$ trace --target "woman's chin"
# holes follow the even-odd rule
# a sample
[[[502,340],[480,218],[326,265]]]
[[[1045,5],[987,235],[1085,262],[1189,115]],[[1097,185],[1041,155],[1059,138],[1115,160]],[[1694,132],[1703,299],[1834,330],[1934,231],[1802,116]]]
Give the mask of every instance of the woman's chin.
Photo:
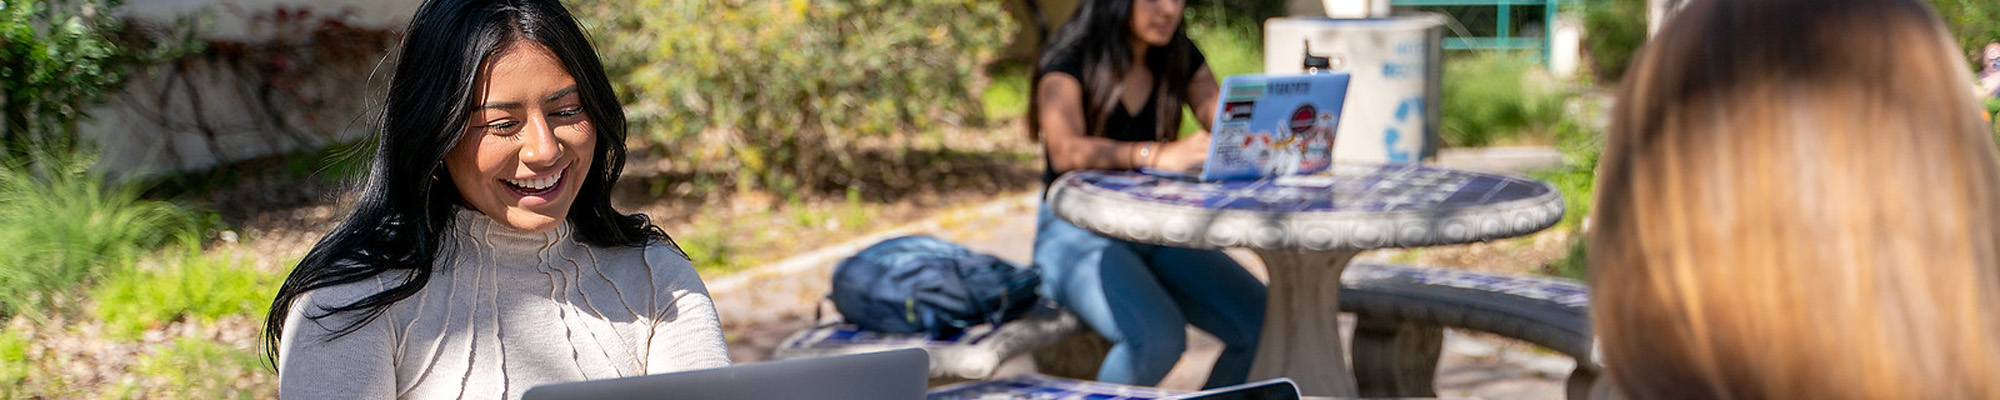
[[[514,230],[532,233],[543,233],[553,230],[558,227],[566,215],[551,215],[522,208],[510,207],[500,216],[494,216],[488,213],[488,216],[501,225]]]

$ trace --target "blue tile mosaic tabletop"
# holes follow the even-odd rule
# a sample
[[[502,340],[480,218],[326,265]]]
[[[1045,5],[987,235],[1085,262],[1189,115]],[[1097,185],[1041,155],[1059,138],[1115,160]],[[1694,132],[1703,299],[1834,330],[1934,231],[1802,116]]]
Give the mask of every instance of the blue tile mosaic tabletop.
[[[997,399],[1067,400],[1151,400],[1171,397],[1182,392],[1145,387],[1075,380],[1039,375],[1022,375],[987,381],[971,382],[934,389],[927,394],[927,400],[974,400]]]
[[[949,385],[932,389],[927,393],[926,400],[1163,400],[1199,396],[1204,393],[1078,380],[1035,374],[1027,374]],[[1304,396],[1303,400],[1334,400],[1337,398]]]
[[[1545,182],[1526,178],[1418,165],[1339,164],[1327,173],[1240,181],[1208,182],[1128,171],[1080,171],[1066,174],[1050,187],[1048,202],[1058,216],[1087,230],[1138,242],[1200,248],[1239,247],[1295,251],[1348,250],[1457,244],[1523,235],[1545,228],[1560,220],[1564,210],[1561,194]]]
[[[1465,208],[1548,195],[1553,190],[1549,185],[1529,179],[1415,165],[1373,165],[1369,166],[1344,166],[1330,174],[1279,177],[1239,181],[1205,182],[1126,171],[1085,171],[1074,173],[1078,185],[1114,192],[1139,200],[1167,204],[1223,210],[1296,213],[1301,212],[1340,212],[1347,211],[1382,212]]]

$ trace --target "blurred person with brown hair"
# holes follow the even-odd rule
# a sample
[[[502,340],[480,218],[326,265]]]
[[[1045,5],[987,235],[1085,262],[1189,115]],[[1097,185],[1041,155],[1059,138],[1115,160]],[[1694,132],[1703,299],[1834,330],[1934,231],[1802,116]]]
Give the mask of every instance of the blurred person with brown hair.
[[[1934,10],[1920,0],[1764,0],[1697,2],[1687,8],[1643,51],[1621,89],[1599,178],[1589,257],[1594,290],[1593,317],[1607,371],[1617,389],[1632,398],[1892,398],[1937,399],[2000,398],[2000,227],[2000,167],[1993,138],[1981,120],[1956,48]]]

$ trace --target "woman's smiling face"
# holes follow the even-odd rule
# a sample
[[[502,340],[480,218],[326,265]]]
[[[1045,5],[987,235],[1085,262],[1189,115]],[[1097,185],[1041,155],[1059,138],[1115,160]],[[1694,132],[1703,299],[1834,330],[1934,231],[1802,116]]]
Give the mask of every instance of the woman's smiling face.
[[[557,227],[566,217],[582,183],[592,167],[596,136],[589,117],[584,112],[574,79],[546,46],[522,39],[500,51],[498,55],[488,60],[475,84],[475,110],[470,114],[462,137],[444,161],[458,191],[465,203],[505,226],[521,231],[544,232]]]

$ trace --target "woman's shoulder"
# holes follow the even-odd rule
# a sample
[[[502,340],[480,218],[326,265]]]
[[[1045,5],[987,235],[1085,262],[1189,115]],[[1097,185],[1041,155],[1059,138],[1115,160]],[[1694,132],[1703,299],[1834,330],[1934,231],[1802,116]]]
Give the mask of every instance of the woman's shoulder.
[[[313,289],[301,293],[298,304],[308,305],[322,309],[346,306],[386,291],[390,285],[386,282],[381,274],[377,274],[350,282],[340,283]],[[294,309],[301,309],[295,305]]]
[[[1083,69],[1083,58],[1078,46],[1069,46],[1067,47],[1051,47],[1043,56],[1044,60],[1040,69],[1042,73],[1047,74],[1060,72],[1070,75],[1079,79]]]
[[[688,275],[696,275],[691,259],[677,244],[659,239],[651,239],[641,247],[645,259],[650,268],[654,270],[656,274],[660,272],[667,272],[684,273]]]
[[[621,265],[614,268],[602,268],[607,273],[616,275],[621,273],[632,274],[627,279],[648,281],[657,288],[670,290],[679,289],[702,288],[701,281],[689,257],[676,245],[660,239],[651,239],[640,245],[603,249],[608,257],[600,262],[607,261]]]
[[[364,312],[354,311],[335,312],[335,310],[352,306],[389,290],[396,282],[391,282],[389,278],[378,274],[349,282],[339,283],[302,292],[287,309],[290,318],[305,317],[318,322],[320,326],[328,327],[328,331],[337,330],[350,324],[373,322]],[[390,304],[390,308],[406,307],[409,302],[400,301]]]

